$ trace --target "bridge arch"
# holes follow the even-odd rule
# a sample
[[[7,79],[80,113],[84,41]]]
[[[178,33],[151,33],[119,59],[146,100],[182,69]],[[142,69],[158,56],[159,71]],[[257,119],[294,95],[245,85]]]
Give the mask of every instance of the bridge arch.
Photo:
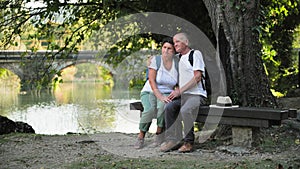
[[[56,70],[57,72],[61,72],[62,70],[67,68],[71,66],[75,66],[81,64],[88,63],[103,67],[104,68],[108,70],[112,75],[113,77],[116,73],[116,71],[112,66],[101,61],[87,59],[85,60],[78,60],[74,62],[68,61],[70,62],[65,62],[57,64],[56,66]],[[53,76],[52,78],[54,78]]]
[[[78,64],[83,63],[90,63],[101,66],[110,71],[113,76],[116,74],[116,70],[110,65],[105,63],[100,59],[105,56],[100,56],[99,51],[80,51],[76,53],[71,53],[66,57],[62,57],[58,54],[53,62],[48,62],[43,60],[43,56],[48,55],[50,53],[56,51],[39,51],[35,52],[25,51],[6,51],[0,50],[0,67],[9,70],[17,75],[21,80],[21,84],[22,88],[26,81],[36,81],[36,77],[38,77],[40,73],[47,73],[40,70],[43,69],[47,72],[47,68],[51,63],[51,69],[52,69],[58,72],[69,66]],[[53,79],[55,75],[50,73],[49,79]],[[26,86],[22,89],[27,90]],[[35,67],[37,65],[40,67]]]
[[[5,78],[5,77],[0,79],[1,85],[8,86],[20,87],[20,85],[21,79],[19,75],[12,71],[9,67],[1,66],[0,65],[0,69],[3,69],[7,71],[8,72],[6,72],[9,78],[10,79]]]
[[[6,69],[7,70],[11,72],[17,76],[18,76],[18,78],[22,79],[23,77],[23,72],[19,65],[20,64],[0,64],[0,68]]]

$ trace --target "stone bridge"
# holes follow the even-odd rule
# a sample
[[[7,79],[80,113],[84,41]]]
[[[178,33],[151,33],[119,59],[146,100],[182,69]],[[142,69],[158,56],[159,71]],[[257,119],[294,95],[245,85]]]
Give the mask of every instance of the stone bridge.
[[[0,50],[0,68],[7,69],[16,74],[21,80],[21,84],[22,90],[27,90],[36,87],[32,85],[44,78],[48,78],[47,80],[51,82],[54,77],[56,73],[70,66],[82,63],[90,63],[98,65],[103,67],[110,71],[113,77],[115,86],[120,86],[124,88],[128,87],[130,80],[136,78],[144,78],[145,75],[143,73],[146,69],[146,55],[149,55],[148,51],[141,51],[134,53],[129,56],[126,56],[126,58],[116,66],[110,65],[104,62],[106,54],[102,54],[98,51],[80,51],[77,53],[72,53],[67,55],[63,53],[54,54],[56,53],[49,51],[27,52],[29,51],[8,51]],[[153,50],[149,52],[153,55]]]
[[[25,83],[29,81],[39,80],[39,77],[43,77],[45,73],[49,75],[49,79],[52,79],[55,75],[55,73],[51,73],[51,71],[58,72],[68,67],[76,64],[85,63],[90,63],[98,65],[103,67],[110,71],[113,75],[117,73],[113,66],[107,64],[103,61],[103,57],[96,51],[80,51],[77,53],[72,53],[65,56],[62,52],[54,56],[52,55],[56,53],[46,51],[39,51],[34,53],[26,51],[0,51],[0,67],[9,70],[17,75],[21,79],[21,83],[22,89]]]

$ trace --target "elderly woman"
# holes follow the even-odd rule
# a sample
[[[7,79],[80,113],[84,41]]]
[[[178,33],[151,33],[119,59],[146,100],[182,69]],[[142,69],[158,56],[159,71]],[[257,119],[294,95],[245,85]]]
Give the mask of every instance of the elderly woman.
[[[144,140],[146,132],[149,130],[153,117],[157,117],[157,123],[156,138],[153,146],[159,146],[164,140],[164,132],[163,134],[164,126],[164,104],[172,101],[167,97],[173,90],[175,86],[178,82],[178,59],[175,54],[174,44],[172,38],[163,38],[161,53],[162,51],[162,56],[158,56],[152,57],[150,65],[148,66],[149,70],[149,78],[146,82],[141,92],[141,100],[144,110],[141,115],[139,126],[140,131],[138,135],[137,141],[134,146],[134,148],[139,149],[144,146]]]

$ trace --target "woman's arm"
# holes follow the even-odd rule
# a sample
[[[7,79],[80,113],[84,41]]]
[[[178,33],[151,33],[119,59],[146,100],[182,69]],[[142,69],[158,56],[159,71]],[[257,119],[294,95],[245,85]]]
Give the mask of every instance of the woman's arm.
[[[170,102],[171,100],[167,97],[162,94],[157,87],[156,80],[157,71],[155,69],[149,68],[149,82],[154,95],[161,101],[164,102]]]

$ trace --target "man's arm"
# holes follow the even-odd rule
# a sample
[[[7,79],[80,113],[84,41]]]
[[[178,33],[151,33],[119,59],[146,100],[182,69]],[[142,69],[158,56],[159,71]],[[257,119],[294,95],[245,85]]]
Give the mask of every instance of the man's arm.
[[[201,81],[202,75],[202,71],[198,70],[196,70],[194,71],[194,75],[193,77],[189,82],[179,89],[180,88],[176,88],[175,91],[174,91],[167,97],[171,100],[173,100],[175,98],[180,96],[181,94],[189,89],[193,88],[194,87]]]
[[[184,92],[194,87],[201,81],[202,75],[202,71],[198,70],[196,70],[194,71],[194,75],[193,77],[189,82],[179,89],[180,91],[180,95]]]

